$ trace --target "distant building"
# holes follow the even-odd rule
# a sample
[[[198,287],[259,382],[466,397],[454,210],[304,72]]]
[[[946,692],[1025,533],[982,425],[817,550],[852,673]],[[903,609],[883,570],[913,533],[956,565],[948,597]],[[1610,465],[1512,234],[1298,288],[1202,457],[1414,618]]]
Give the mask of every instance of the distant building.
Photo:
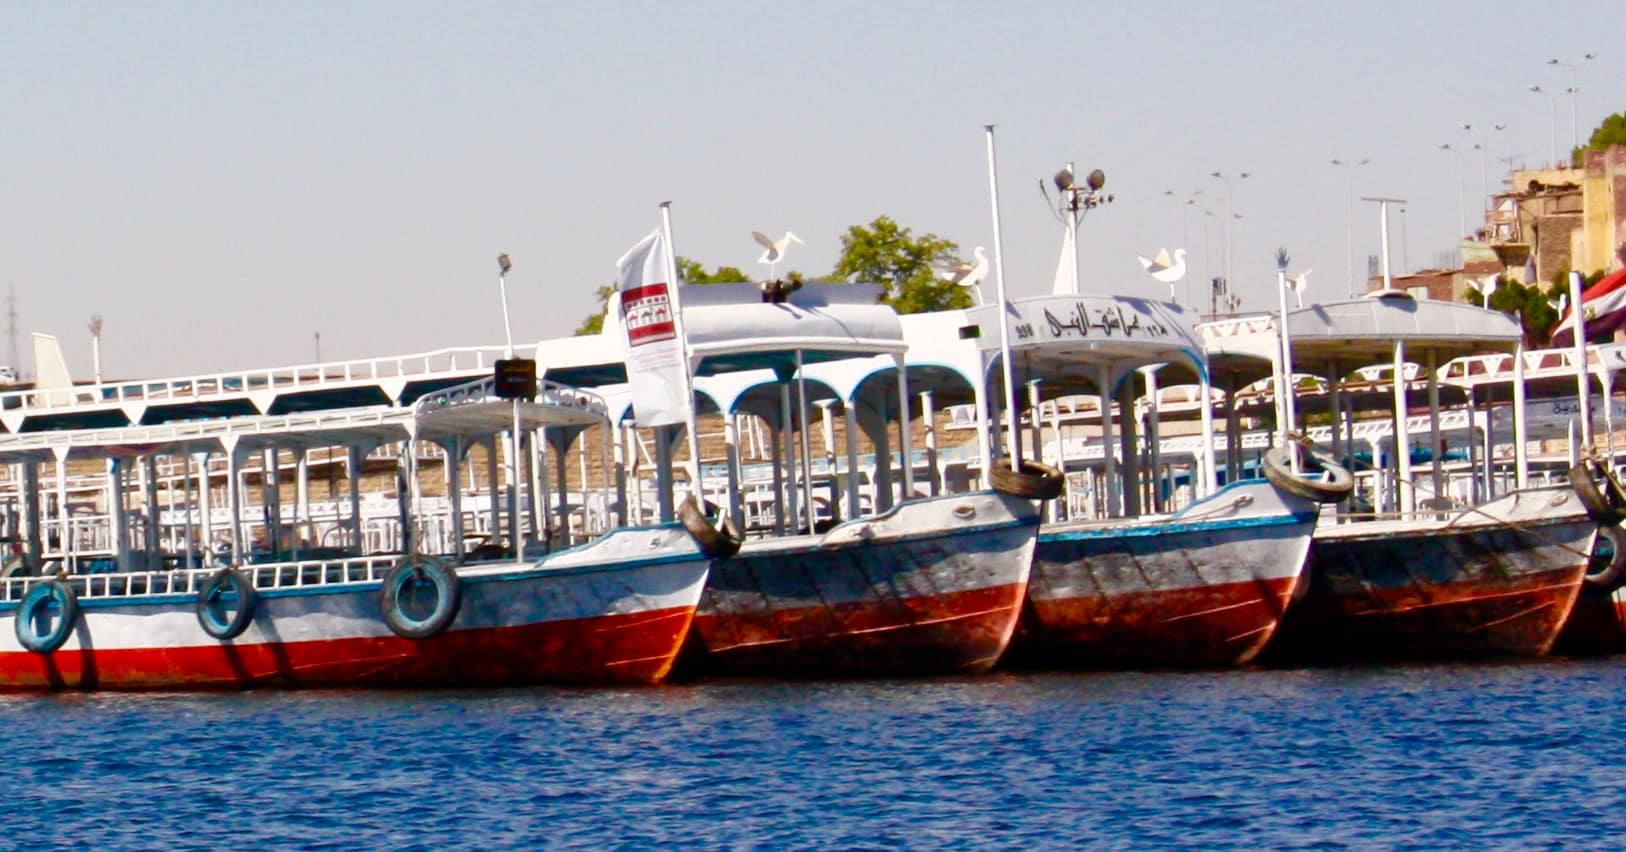
[[[1469,282],[1494,274],[1526,283],[1547,283],[1561,270],[1574,269],[1587,273],[1616,270],[1622,264],[1621,253],[1626,244],[1626,146],[1617,146],[1601,151],[1585,151],[1584,168],[1519,169],[1512,172],[1508,189],[1494,195],[1483,225],[1461,244],[1459,268],[1421,270],[1393,276],[1393,286],[1421,298],[1463,301],[1471,291]],[[1368,277],[1368,290],[1382,289],[1383,279],[1375,274]]]
[[[1617,248],[1626,242],[1626,147],[1618,146],[1601,151],[1585,151],[1584,168],[1521,170],[1513,171],[1509,190],[1497,194],[1480,235],[1502,265],[1507,276],[1527,283],[1550,281],[1553,275],[1567,268],[1588,273],[1615,269]]]

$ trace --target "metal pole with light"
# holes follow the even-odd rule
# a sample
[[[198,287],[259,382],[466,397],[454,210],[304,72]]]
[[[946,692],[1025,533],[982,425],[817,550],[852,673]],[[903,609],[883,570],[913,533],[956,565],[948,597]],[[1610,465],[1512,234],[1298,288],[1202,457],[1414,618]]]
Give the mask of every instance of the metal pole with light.
[[[1578,109],[1578,80],[1577,73],[1582,64],[1595,58],[1596,53],[1586,53],[1577,61],[1566,61],[1555,58],[1548,60],[1548,65],[1569,67],[1571,74],[1571,85],[1568,90],[1571,96],[1572,106],[1572,150],[1579,148],[1578,123],[1577,115]]]
[[[1279,369],[1276,386],[1278,426],[1280,445],[1284,448],[1290,447],[1294,421],[1292,364],[1290,338],[1288,326],[1287,285],[1286,271],[1290,259],[1286,249],[1282,246],[1276,253],[1278,273],[1277,288],[1279,304],[1279,355],[1278,359]],[[1295,473],[1299,471],[1298,453],[1289,451],[1290,464]]]
[[[1356,295],[1355,282],[1355,269],[1353,259],[1353,210],[1355,198],[1353,184],[1354,169],[1372,162],[1370,158],[1364,158],[1350,163],[1338,158],[1333,158],[1330,163],[1345,169],[1348,177],[1348,187],[1346,211],[1346,260],[1348,276],[1348,296],[1354,299]]]
[[[1482,214],[1485,208],[1486,200],[1489,196],[1487,166],[1487,153],[1490,134],[1507,129],[1505,123],[1496,123],[1488,127],[1476,127],[1468,122],[1461,125],[1463,130],[1478,135],[1481,141],[1476,146],[1480,152],[1482,185],[1481,208]]]
[[[1459,161],[1459,186],[1458,191],[1459,213],[1459,241],[1467,237],[1464,195],[1465,195],[1465,151],[1448,143],[1443,143],[1438,146],[1440,150],[1456,154]]]
[[[1059,193],[1058,199],[1053,205],[1055,213],[1063,223],[1066,230],[1066,245],[1072,247],[1071,264],[1072,293],[1076,295],[1080,290],[1080,280],[1079,253],[1077,239],[1079,226],[1087,213],[1097,207],[1112,202],[1114,196],[1102,194],[1105,177],[1101,169],[1092,170],[1086,177],[1086,183],[1082,187],[1076,184],[1073,163],[1068,163],[1052,177],[1051,181]],[[1049,190],[1041,178],[1040,185],[1042,194],[1049,200]]]
[[[1234,210],[1234,180],[1250,178],[1250,172],[1243,171],[1235,179],[1218,170],[1210,172],[1211,176],[1224,182],[1227,189],[1227,214],[1224,231],[1225,245],[1223,264],[1223,272],[1227,291],[1233,286],[1232,277],[1233,242],[1232,237],[1232,224],[1236,216]]]
[[[88,326],[92,339],[93,369],[94,381],[99,386],[102,382],[102,377],[100,347],[100,341],[103,325],[103,320],[101,314],[93,314]]]
[[[519,495],[521,479],[520,457],[521,449],[521,430],[520,399],[516,396],[511,400],[512,414],[511,438],[508,465],[510,496],[509,514],[510,536],[514,549],[515,563],[524,563],[523,541],[520,528]],[[513,361],[515,357],[509,307],[506,292],[506,276],[512,268],[508,254],[500,254],[497,259],[499,266],[499,288],[505,332],[505,356],[507,361]]]
[[[1529,92],[1548,95],[1551,107],[1550,127],[1551,141],[1551,152],[1550,167],[1558,168],[1557,149],[1557,108],[1558,92],[1549,92],[1538,84],[1528,86]]]

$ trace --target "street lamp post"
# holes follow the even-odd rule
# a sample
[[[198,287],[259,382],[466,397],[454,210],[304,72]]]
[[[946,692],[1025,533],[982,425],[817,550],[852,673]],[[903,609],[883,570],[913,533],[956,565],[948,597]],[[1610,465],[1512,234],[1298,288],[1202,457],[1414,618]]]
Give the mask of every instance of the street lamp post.
[[[1572,106],[1572,150],[1579,147],[1577,115],[1577,105],[1578,83],[1577,72],[1582,64],[1595,58],[1596,53],[1586,53],[1579,60],[1567,61],[1554,58],[1547,61],[1548,65],[1569,67],[1571,75],[1571,85],[1568,91],[1571,96]]]
[[[1507,127],[1504,123],[1496,123],[1488,127],[1476,127],[1469,123],[1465,123],[1460,126],[1467,132],[1477,134],[1481,141],[1475,146],[1480,152],[1482,187],[1481,205],[1483,214],[1486,201],[1489,197],[1486,157],[1490,133],[1501,131]]]
[[[1186,250],[1194,255],[1189,244],[1189,216],[1191,208],[1197,205],[1197,197],[1203,193],[1200,187],[1189,194],[1180,204],[1182,229],[1181,234],[1181,241],[1178,247]],[[1193,276],[1189,275],[1184,276],[1185,286],[1185,304],[1189,306],[1195,306],[1191,299],[1191,280]],[[1165,191],[1165,195],[1173,198],[1177,195],[1173,189]]]
[[[1245,171],[1240,173],[1234,178],[1219,171],[1213,171],[1209,175],[1224,182],[1227,189],[1227,214],[1224,233],[1225,239],[1223,266],[1223,273],[1227,290],[1232,286],[1232,263],[1234,246],[1232,238],[1232,222],[1236,217],[1234,210],[1234,180],[1250,178],[1250,173]]]
[[[1440,150],[1456,154],[1459,161],[1459,184],[1458,191],[1459,213],[1459,240],[1466,238],[1466,221],[1464,195],[1465,191],[1465,150],[1447,143],[1443,143],[1438,146]]]
[[[1549,95],[1551,107],[1550,132],[1551,136],[1551,165],[1556,168],[1559,164],[1557,157],[1557,108],[1558,92],[1550,92],[1538,84],[1529,86],[1528,90],[1533,93]]]
[[[514,550],[515,564],[524,564],[524,547],[519,512],[519,491],[522,473],[520,455],[522,447],[520,401],[517,396],[511,402],[512,411],[511,438],[508,454],[511,460],[511,471],[509,499],[510,537]],[[506,358],[511,361],[515,357],[506,287],[506,276],[511,270],[511,262],[508,254],[500,254],[497,260],[499,265],[499,289],[505,330]]]
[[[99,386],[102,382],[102,377],[100,347],[100,341],[103,325],[103,320],[101,314],[94,314],[91,318],[88,326],[92,339],[93,371],[95,383]]]
[[[1363,158],[1357,161],[1349,162],[1335,157],[1330,163],[1345,169],[1348,177],[1348,189],[1346,211],[1346,270],[1348,274],[1348,293],[1350,298],[1356,297],[1355,282],[1355,272],[1353,258],[1353,206],[1355,198],[1353,184],[1354,169],[1370,163],[1370,158]]]

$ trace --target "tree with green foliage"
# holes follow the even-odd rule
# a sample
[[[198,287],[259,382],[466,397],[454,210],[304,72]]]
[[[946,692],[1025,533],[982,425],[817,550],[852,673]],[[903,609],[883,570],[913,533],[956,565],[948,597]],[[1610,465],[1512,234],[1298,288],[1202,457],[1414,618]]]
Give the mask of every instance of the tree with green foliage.
[[[1592,133],[1586,145],[1572,151],[1572,165],[1578,169],[1584,165],[1585,152],[1589,150],[1604,150],[1616,146],[1626,146],[1626,114],[1617,113],[1607,117]]]
[[[1559,302],[1561,294],[1567,301],[1569,291],[1568,268],[1554,274],[1545,288],[1534,284],[1525,284],[1498,275],[1498,284],[1489,301],[1490,308],[1516,317],[1522,324],[1525,348],[1545,348],[1549,346],[1552,333],[1561,318],[1553,303]],[[1483,304],[1480,295],[1471,290],[1465,295],[1464,300],[1477,306]],[[1583,289],[1600,279],[1604,273],[1598,272],[1586,277]],[[1588,342],[1607,342],[1607,335]]]
[[[915,313],[972,306],[972,298],[965,288],[940,278],[935,268],[959,263],[958,244],[929,233],[917,237],[888,216],[881,215],[867,226],[851,226],[841,238],[842,253],[832,273],[833,278],[881,284],[884,289],[881,299],[900,313]]]
[[[600,307],[597,312],[586,318],[580,323],[574,332],[574,336],[595,335],[602,332],[609,299],[616,292],[616,286],[612,284],[599,286],[595,292]]]
[[[749,278],[739,269],[729,266],[718,267],[715,271],[708,272],[700,263],[680,256],[677,260],[678,276],[680,281],[686,284],[703,285],[707,284],[748,282]],[[600,306],[597,312],[582,321],[573,333],[577,336],[601,334],[609,300],[616,290],[614,283],[598,287],[595,293]]]

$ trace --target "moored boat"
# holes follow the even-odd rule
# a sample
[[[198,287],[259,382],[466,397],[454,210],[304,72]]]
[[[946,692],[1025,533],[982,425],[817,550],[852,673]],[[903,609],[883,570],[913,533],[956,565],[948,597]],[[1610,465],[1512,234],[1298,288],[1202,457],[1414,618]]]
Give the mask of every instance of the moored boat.
[[[1020,613],[1032,557],[1038,514],[1032,500],[992,491],[907,501],[880,515],[846,521],[818,537],[801,536],[748,542],[734,558],[714,563],[693,625],[706,672],[736,674],[868,676],[974,673],[992,668],[1008,645]]]
[[[1481,457],[1454,486],[1447,479],[1442,456],[1447,443],[1438,425],[1444,405],[1465,405],[1472,417],[1476,398],[1444,399],[1435,368],[1449,358],[1519,347],[1520,330],[1511,317],[1468,305],[1415,299],[1403,293],[1385,291],[1366,298],[1316,305],[1292,312],[1287,319],[1294,366],[1325,377],[1329,393],[1299,399],[1300,407],[1325,406],[1331,413],[1331,446],[1321,449],[1339,458],[1354,458],[1352,425],[1359,410],[1375,408],[1392,428],[1371,438],[1375,459],[1386,454],[1391,463],[1356,472],[1371,509],[1346,507],[1316,527],[1305,599],[1290,611],[1270,654],[1273,659],[1307,661],[1334,659],[1456,657],[1545,654],[1550,650],[1580,591],[1599,523],[1569,483],[1492,492],[1489,462]],[[1413,479],[1410,437],[1412,382],[1407,379],[1406,357],[1420,358],[1429,415],[1430,478]],[[1276,334],[1253,334],[1240,327],[1256,321],[1239,319],[1209,326],[1211,353],[1243,354],[1251,347],[1263,362]],[[1347,369],[1377,363],[1389,366],[1386,388],[1346,380]],[[1522,425],[1523,387],[1518,384],[1512,404]],[[1522,447],[1523,427],[1516,424],[1512,441]],[[1467,441],[1476,448],[1484,435]]]
[[[1538,656],[1549,652],[1577,600],[1598,524],[1579,509],[1579,501],[1561,488],[1517,491],[1490,501],[1424,518],[1374,519],[1319,528],[1312,549],[1310,590],[1284,629],[1282,654],[1291,659],[1408,658],[1503,655]]]
[[[795,442],[778,440],[808,423],[808,384],[836,394],[850,412],[862,406],[880,416],[866,420],[884,446],[890,398],[905,425],[910,411],[899,318],[873,285],[770,281],[760,284],[683,287],[679,311],[686,377],[732,422],[737,414],[755,413],[771,425],[776,459],[769,528],[747,524],[736,452],[730,450],[720,516],[745,533],[742,541],[720,528],[701,538],[715,538],[720,558],[713,563],[686,654],[685,672],[787,677],[909,675],[983,671],[1003,653],[1016,623],[1031,563],[1038,513],[1031,500],[991,490],[971,494],[918,497],[909,490],[906,464],[904,499],[894,506],[889,494],[866,512],[855,503],[827,530],[816,517],[805,441],[797,464]],[[622,261],[623,293],[664,289],[660,239],[652,237]],[[612,306],[605,333],[622,335],[629,308]],[[906,425],[899,429],[901,458],[912,458]],[[670,480],[660,483],[666,507],[675,503]],[[698,504],[686,501],[691,527]]]
[[[496,401],[488,380],[420,401],[414,409],[379,408],[99,430],[80,430],[0,436],[0,458],[27,465],[45,458],[129,459],[213,450],[231,458],[233,560],[226,566],[205,565],[191,549],[181,558],[155,559],[132,551],[122,509],[111,513],[117,552],[111,572],[78,557],[65,536],[62,551],[38,576],[12,570],[0,584],[0,689],[233,689],[253,687],[446,686],[551,683],[654,683],[670,670],[692,618],[710,562],[679,524],[618,529],[577,547],[523,560],[461,561],[457,555],[381,554],[286,562],[252,563],[241,545],[237,461],[261,446],[375,445],[408,438],[451,442],[517,425],[521,428],[600,422],[604,405],[579,392],[547,387],[536,402]],[[43,545],[37,524],[29,532],[31,550]]]
[[[1250,480],[1232,484],[1168,517],[1049,525],[1041,530],[1023,623],[1012,651],[1015,665],[1082,666],[1150,665],[1209,668],[1249,663],[1268,643],[1302,586],[1306,556],[1319,512],[1317,503],[1283,492],[1263,480]]]
[[[1316,488],[1341,489],[1302,479],[1298,494],[1263,479],[1240,480],[1218,487],[1206,365],[1189,313],[1176,305],[1130,297],[1063,295],[1012,300],[1004,315],[1011,328],[1014,381],[1031,389],[1027,413],[1035,456],[1095,485],[1092,505],[1069,499],[1040,528],[1026,603],[1007,663],[1022,668],[1076,668],[1145,665],[1188,667],[1238,665],[1252,659],[1269,640],[1299,588],[1311,535],[1319,514]],[[997,372],[999,353],[985,327],[1000,320],[992,306],[931,317],[910,317],[911,360],[958,364],[968,383]],[[1114,396],[1120,412],[1136,410],[1135,393],[1144,386],[1149,400],[1158,394],[1152,371],[1170,379],[1184,375],[1196,380],[1198,405],[1185,413],[1201,417],[1193,450],[1178,459],[1140,458],[1137,416],[1112,416]],[[1052,399],[1087,389],[1099,394],[1097,430],[1090,459],[1069,455],[1070,442],[1042,440],[1042,391]],[[1187,498],[1178,508],[1159,469],[1178,464]],[[1158,411],[1147,413],[1148,444],[1156,446]],[[986,388],[971,398],[980,407],[999,395]],[[949,335],[954,327],[976,329],[972,334]],[[950,399],[951,387],[935,391]]]

